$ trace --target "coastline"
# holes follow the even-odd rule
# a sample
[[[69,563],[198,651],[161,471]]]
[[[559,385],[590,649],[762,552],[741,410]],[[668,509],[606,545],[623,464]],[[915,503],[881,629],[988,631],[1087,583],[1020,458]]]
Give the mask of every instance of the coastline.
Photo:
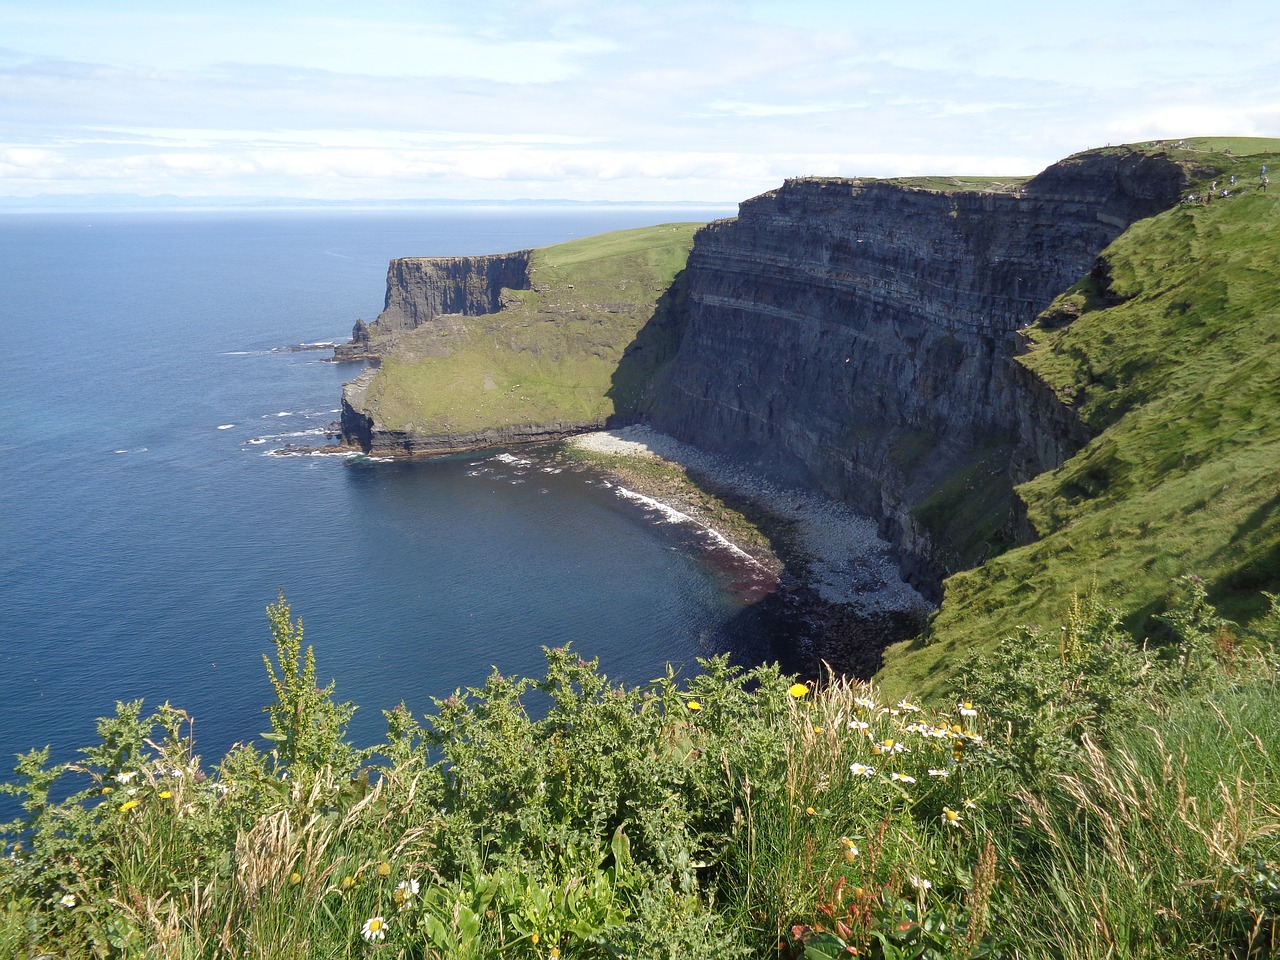
[[[584,458],[613,475],[620,496],[640,501],[678,521],[695,523],[737,559],[761,572],[758,600],[768,605],[780,629],[787,633],[805,672],[817,677],[827,668],[868,678],[879,667],[881,651],[888,645],[920,633],[933,607],[901,578],[891,547],[877,535],[875,522],[851,509],[809,491],[781,487],[723,458],[698,449],[642,425],[577,434],[562,443],[569,455]]]

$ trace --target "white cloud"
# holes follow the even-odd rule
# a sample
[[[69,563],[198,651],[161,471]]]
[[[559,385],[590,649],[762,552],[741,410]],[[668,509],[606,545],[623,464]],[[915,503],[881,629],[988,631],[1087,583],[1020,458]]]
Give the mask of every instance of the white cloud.
[[[504,0],[452,6],[377,0],[357,9],[330,0],[165,4],[157,0],[121,0],[110,7],[60,0],[40,6],[0,0],[7,50],[0,51],[0,176],[9,192],[120,192],[338,197],[562,197],[612,199],[741,199],[797,175],[1028,174],[1069,153],[1102,143],[1206,133],[1280,135],[1274,80],[1275,41],[1256,41],[1280,32],[1278,14],[1260,10],[1247,31],[1187,31],[1182,13],[1164,11],[1160,30],[1137,30],[1157,8],[1139,4],[1104,14],[1104,0],[1050,1],[1035,7],[999,0],[979,18],[953,4],[924,0],[911,11],[822,0],[765,0],[747,5],[727,0],[654,0],[643,6],[594,0]]]

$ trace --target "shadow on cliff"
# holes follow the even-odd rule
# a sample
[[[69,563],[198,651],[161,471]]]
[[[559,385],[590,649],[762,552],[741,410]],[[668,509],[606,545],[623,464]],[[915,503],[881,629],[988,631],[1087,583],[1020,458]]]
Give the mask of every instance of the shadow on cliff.
[[[679,348],[686,326],[686,305],[689,284],[686,268],[678,272],[667,289],[658,300],[653,313],[626,348],[611,379],[611,385],[605,394],[613,401],[615,413],[610,419],[609,426],[619,426],[642,419],[649,411],[655,397],[654,386],[657,377]]]

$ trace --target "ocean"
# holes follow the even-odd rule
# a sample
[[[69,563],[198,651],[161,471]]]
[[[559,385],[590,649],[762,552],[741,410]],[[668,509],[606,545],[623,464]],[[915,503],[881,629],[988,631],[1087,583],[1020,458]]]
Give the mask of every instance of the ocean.
[[[557,467],[542,453],[495,451],[409,463],[367,463],[335,455],[281,456],[292,445],[324,445],[338,411],[341,385],[361,368],[327,362],[328,353],[281,348],[347,337],[356,317],[374,318],[381,308],[389,258],[503,252],[626,227],[731,214],[717,211],[512,206],[381,211],[300,211],[11,214],[0,216],[0,304],[9,355],[0,384],[5,430],[0,441],[0,762],[7,781],[16,753],[49,744],[61,760],[95,740],[95,718],[113,713],[116,701],[168,702],[193,716],[197,749],[209,763],[268,728],[262,709],[272,697],[262,658],[272,648],[264,610],[283,591],[338,698],[360,705],[349,733],[358,746],[375,744],[386,729],[380,712],[403,702],[419,716],[457,688],[481,685],[489,672],[540,676],[543,648],[568,643],[619,682],[644,683],[671,667],[688,676],[699,657],[730,651],[748,661],[767,656],[768,642],[746,599],[695,536],[622,497],[597,474]]]

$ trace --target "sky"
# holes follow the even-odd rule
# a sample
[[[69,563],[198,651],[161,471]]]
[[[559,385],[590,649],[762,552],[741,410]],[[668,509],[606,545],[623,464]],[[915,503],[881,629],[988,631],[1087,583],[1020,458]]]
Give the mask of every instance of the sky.
[[[798,176],[1027,175],[1080,150],[1116,143],[1193,136],[1280,136],[1280,4],[1241,0],[1194,4],[1181,0],[950,0],[648,0],[622,3],[611,0],[248,0],[91,0],[0,0],[0,201],[109,195],[340,200],[565,200],[737,202]]]

